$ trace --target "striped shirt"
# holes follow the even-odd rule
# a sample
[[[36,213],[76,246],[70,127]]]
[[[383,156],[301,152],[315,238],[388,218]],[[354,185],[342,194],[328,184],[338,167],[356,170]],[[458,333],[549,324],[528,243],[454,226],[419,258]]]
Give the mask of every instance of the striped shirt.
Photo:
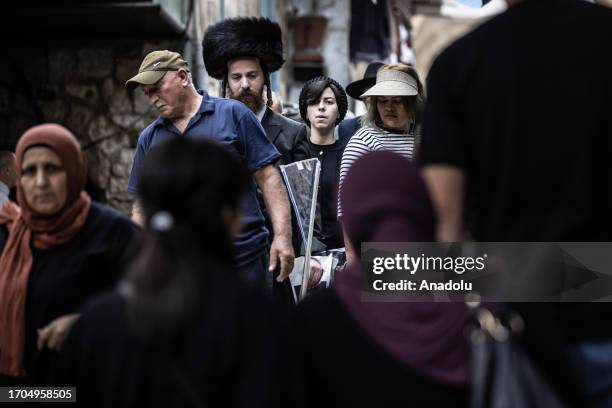
[[[358,158],[369,152],[381,150],[391,151],[409,159],[413,158],[414,142],[415,139],[413,134],[401,134],[393,133],[383,130],[366,126],[361,128],[352,136],[345,149],[342,158],[340,172],[338,202],[338,218],[342,215],[340,204],[340,193],[343,182],[350,167]]]

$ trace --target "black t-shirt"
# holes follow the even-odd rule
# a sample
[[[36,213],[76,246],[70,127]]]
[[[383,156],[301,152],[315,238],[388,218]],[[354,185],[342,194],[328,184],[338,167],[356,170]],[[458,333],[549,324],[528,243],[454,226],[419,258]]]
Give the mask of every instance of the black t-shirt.
[[[611,172],[608,161],[612,155],[612,59],[607,40],[612,38],[612,10],[578,0],[540,0],[521,3],[487,22],[446,49],[434,63],[428,77],[428,96],[420,158],[422,164],[452,164],[464,169],[466,177],[466,221],[470,234],[478,241],[610,241],[612,237],[612,196],[608,185]]]
[[[608,42],[612,35],[612,10],[580,0],[530,0],[511,7],[508,11],[488,21],[447,48],[433,64],[428,77],[428,96],[420,155],[420,164],[451,164],[464,170],[466,186],[465,214],[468,233],[478,241],[612,241],[612,195],[609,183],[611,173],[609,161],[612,156],[612,58]],[[612,315],[610,305],[575,304],[517,305],[528,320],[548,310],[547,316],[560,325],[567,341],[612,336],[612,327],[607,323]],[[529,333],[536,335],[539,325],[536,318]],[[556,338],[547,338],[551,341],[564,341]]]
[[[327,249],[339,248],[344,246],[342,230],[337,218],[337,200],[340,169],[342,154],[344,150],[344,146],[337,141],[330,145],[318,145],[309,141],[309,158],[318,158],[321,163],[321,171],[319,184],[318,203],[320,210],[317,214],[317,225],[315,225],[315,237],[325,244]]]

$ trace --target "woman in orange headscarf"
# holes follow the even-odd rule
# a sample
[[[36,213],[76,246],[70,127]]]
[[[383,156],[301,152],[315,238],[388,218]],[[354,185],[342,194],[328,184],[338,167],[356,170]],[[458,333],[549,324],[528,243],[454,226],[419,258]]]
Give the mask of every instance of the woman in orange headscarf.
[[[119,268],[118,262],[135,229],[128,218],[111,209],[93,202],[84,190],[86,173],[80,145],[71,132],[59,125],[47,124],[30,128],[17,143],[17,204],[5,202],[0,211],[0,384],[45,384],[50,367],[71,325],[78,316],[78,308],[93,294],[112,286],[117,281]]]

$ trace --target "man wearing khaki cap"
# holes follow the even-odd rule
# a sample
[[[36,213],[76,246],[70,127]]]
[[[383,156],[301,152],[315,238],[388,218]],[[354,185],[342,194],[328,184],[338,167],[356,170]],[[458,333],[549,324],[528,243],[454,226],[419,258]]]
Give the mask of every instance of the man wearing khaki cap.
[[[248,279],[271,285],[272,277],[265,269],[274,270],[280,259],[280,272],[278,280],[282,281],[292,271],[294,255],[291,245],[291,228],[288,198],[278,171],[274,166],[280,155],[268,139],[256,116],[243,104],[235,100],[210,97],[205,91],[196,90],[191,80],[188,65],[178,53],[166,50],[152,52],[145,57],[137,74],[126,82],[126,87],[130,89],[140,87],[148,98],[151,105],[159,111],[159,117],[140,133],[128,186],[128,192],[136,193],[141,162],[151,148],[160,143],[175,137],[185,137],[212,140],[224,145],[239,156],[253,177],[243,200],[243,229],[235,240],[238,267]],[[256,195],[256,183],[261,190],[270,213],[275,234],[271,246],[268,260],[267,245],[268,234]],[[142,225],[145,221],[136,202],[133,213],[134,220]]]

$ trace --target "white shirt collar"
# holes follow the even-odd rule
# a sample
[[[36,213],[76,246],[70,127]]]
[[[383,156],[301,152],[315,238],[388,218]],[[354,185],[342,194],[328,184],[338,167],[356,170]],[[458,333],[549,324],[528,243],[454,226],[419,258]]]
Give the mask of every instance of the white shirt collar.
[[[260,111],[256,113],[256,115],[259,121],[262,122],[264,116],[267,108],[267,107],[264,103],[264,105],[260,110]]]

